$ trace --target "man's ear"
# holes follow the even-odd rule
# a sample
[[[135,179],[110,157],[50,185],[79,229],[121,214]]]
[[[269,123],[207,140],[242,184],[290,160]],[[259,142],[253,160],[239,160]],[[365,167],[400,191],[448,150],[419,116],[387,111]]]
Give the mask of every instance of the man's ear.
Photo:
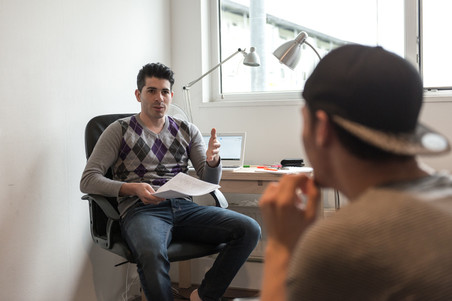
[[[316,113],[316,117],[317,119],[315,131],[316,137],[316,142],[318,146],[327,146],[331,142],[332,134],[332,130],[331,121],[328,115],[325,111],[321,110],[317,110]]]
[[[135,95],[138,102],[141,102],[141,97],[140,96],[141,94],[139,90],[137,88],[135,91]]]

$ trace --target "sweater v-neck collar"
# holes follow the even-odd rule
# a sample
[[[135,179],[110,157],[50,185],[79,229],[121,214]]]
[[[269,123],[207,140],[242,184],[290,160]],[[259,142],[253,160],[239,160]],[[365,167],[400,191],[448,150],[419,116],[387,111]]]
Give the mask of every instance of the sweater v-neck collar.
[[[140,113],[139,112],[136,116],[136,118],[138,122],[143,128],[145,131],[155,136],[159,136],[167,127],[168,121],[168,116],[166,115],[164,116],[165,120],[165,121],[160,131],[157,133],[146,126],[143,121],[140,117]]]

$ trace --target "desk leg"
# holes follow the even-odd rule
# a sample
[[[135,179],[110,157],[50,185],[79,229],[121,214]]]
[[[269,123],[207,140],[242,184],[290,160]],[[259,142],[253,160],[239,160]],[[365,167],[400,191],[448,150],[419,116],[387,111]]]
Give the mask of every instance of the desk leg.
[[[179,288],[189,288],[191,285],[191,264],[190,260],[185,260],[187,261],[182,261],[178,262],[179,266],[179,282],[178,284]]]

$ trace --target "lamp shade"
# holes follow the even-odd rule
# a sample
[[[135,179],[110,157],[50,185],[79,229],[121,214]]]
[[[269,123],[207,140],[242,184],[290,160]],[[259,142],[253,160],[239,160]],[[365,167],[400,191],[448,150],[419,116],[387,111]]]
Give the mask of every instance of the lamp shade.
[[[286,42],[277,48],[272,54],[280,61],[280,63],[284,64],[293,70],[297,65],[299,61],[301,53],[301,46],[306,40],[308,36],[307,33],[302,31],[295,39],[290,41]]]
[[[260,66],[260,59],[255,50],[255,47],[250,47],[250,52],[247,54],[244,53],[244,59],[243,64],[249,66],[255,67]]]

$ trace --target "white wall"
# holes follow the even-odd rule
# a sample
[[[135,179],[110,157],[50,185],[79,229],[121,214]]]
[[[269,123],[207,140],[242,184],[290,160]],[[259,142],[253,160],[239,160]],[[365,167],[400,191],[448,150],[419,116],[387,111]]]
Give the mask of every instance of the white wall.
[[[47,0],[37,1],[15,0],[0,0],[0,103],[2,115],[0,122],[0,158],[1,162],[0,185],[0,259],[1,263],[0,286],[0,299],[12,301],[31,300],[109,300],[119,300],[125,285],[125,267],[117,268],[112,267],[121,260],[92,245],[89,231],[88,204],[80,199],[79,180],[85,163],[83,133],[86,122],[96,114],[115,112],[132,112],[140,109],[134,97],[135,80],[138,69],[146,62],[155,60],[171,65],[169,1],[163,0],[137,0],[131,1],[109,0]]]

